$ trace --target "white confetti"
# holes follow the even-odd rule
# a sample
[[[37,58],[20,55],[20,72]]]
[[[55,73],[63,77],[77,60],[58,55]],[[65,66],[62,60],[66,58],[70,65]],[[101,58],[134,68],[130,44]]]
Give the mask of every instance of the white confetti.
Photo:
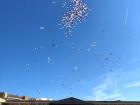
[[[92,42],[91,47],[95,48],[96,46],[96,42]]]
[[[125,22],[125,24],[127,24],[128,16],[128,7],[126,10]]]
[[[42,25],[40,28],[40,30],[44,30],[45,29]]]
[[[68,6],[71,7],[71,10],[67,11],[64,15],[61,21],[61,23],[64,29],[65,27],[66,30],[65,36],[66,35],[65,37],[68,38],[72,36],[71,33],[73,28],[84,20],[85,20],[85,19],[87,16],[89,12],[89,10],[85,3],[84,4],[82,0],[72,0],[71,3],[72,1],[72,5]]]
[[[74,70],[78,70],[78,67],[76,66],[75,65]]]
[[[50,64],[54,64],[52,58],[48,56],[48,63]]]
[[[52,0],[52,4],[55,4],[57,2],[53,1]]]

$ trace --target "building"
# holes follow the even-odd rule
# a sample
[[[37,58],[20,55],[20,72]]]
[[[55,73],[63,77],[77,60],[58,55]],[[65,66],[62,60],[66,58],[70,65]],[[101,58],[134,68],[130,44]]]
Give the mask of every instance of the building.
[[[53,101],[47,100],[48,101],[40,100],[9,100],[5,102],[4,102],[0,105],[140,105],[140,101],[86,101],[78,99],[71,97],[69,98],[68,98],[60,100],[54,100],[56,101],[52,100]]]
[[[6,100],[29,100],[31,98],[27,96],[21,96],[5,93],[7,92],[0,92],[0,98]]]
[[[0,103],[5,102],[6,102],[6,100],[2,98],[0,98]]]
[[[71,98],[68,98],[60,100],[38,100],[34,99],[26,100],[18,100],[12,99],[14,100],[8,100],[1,102],[1,105],[140,105],[140,101],[119,101],[121,100],[113,101],[89,101],[81,100],[73,97],[69,97]]]

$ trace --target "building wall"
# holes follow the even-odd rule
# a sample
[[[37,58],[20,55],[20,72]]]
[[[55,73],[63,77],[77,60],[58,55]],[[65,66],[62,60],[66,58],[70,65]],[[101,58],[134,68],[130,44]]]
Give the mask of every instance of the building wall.
[[[7,101],[1,98],[0,99],[0,103],[5,102]]]
[[[86,104],[74,104],[68,103],[70,104],[63,104],[65,103],[61,104],[62,103],[56,104],[55,103],[53,104],[45,102],[35,102],[37,101],[33,102],[28,102],[24,101],[26,102],[6,102],[1,104],[4,105],[140,105],[140,102],[127,102],[125,103],[121,102],[123,103],[119,102],[121,103],[113,102],[103,102],[99,103],[101,102],[95,103],[94,102],[92,103],[87,104],[89,103]]]
[[[7,98],[7,93],[1,92],[0,93],[0,98]]]
[[[42,102],[44,103],[40,102],[20,102],[12,103],[14,102],[10,103],[11,102],[7,103],[2,103],[2,105],[49,105],[48,103]]]

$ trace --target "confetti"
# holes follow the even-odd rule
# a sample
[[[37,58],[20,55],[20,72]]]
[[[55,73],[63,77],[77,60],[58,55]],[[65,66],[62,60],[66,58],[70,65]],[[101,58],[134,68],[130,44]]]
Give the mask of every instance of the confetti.
[[[95,48],[96,46],[96,42],[92,42],[91,45],[92,48]]]
[[[111,56],[114,54],[112,53],[108,54]]]
[[[50,64],[54,64],[52,58],[48,56],[48,63]]]
[[[125,26],[127,24],[128,16],[128,7],[126,10],[125,22]]]
[[[77,54],[80,54],[81,53],[81,49],[79,48],[77,48]]]
[[[78,70],[78,67],[76,66],[75,65],[74,70]]]
[[[109,58],[107,57],[103,60],[108,61],[109,61]]]
[[[62,27],[66,29],[65,36],[66,38],[70,38],[72,36],[71,31],[72,33],[73,28],[76,28],[74,27],[80,23],[82,23],[82,20],[83,22],[88,15],[89,11],[89,10],[86,4],[85,3],[84,4],[82,0],[72,0],[72,2],[71,0],[72,4],[68,6],[72,8],[71,9],[65,13],[63,17],[62,16],[61,25],[64,26]]]
[[[27,64],[27,67],[31,66],[29,65],[31,64]]]
[[[57,2],[53,1],[52,0],[52,4],[55,4]]]
[[[110,69],[111,72],[113,72],[113,69]]]
[[[30,64],[27,64],[27,68],[28,72],[30,71],[29,66],[30,68]]]
[[[38,50],[38,48],[34,48],[34,50]]]
[[[39,89],[37,89],[37,93],[40,95],[41,94],[41,90]]]
[[[87,51],[90,52],[90,48],[88,48]]]
[[[64,2],[63,3],[61,7],[65,7],[67,2],[66,1]]]
[[[73,49],[74,49],[74,46],[70,47]]]
[[[40,28],[40,30],[44,30],[45,29],[42,25]]]
[[[52,42],[51,47],[53,47],[57,48],[59,46],[57,44],[53,43]]]

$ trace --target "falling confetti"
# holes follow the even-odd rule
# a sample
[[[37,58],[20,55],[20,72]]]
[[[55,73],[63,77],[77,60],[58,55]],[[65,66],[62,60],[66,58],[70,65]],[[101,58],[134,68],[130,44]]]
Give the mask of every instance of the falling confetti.
[[[45,29],[42,25],[40,28],[40,30],[44,30]]]
[[[27,69],[29,73],[30,69],[28,68],[30,68],[30,64],[27,64]]]
[[[108,54],[111,56],[114,54],[112,53]]]
[[[74,46],[70,47],[73,49],[74,49]]]
[[[76,49],[78,56],[81,52],[81,49],[79,48]]]
[[[52,4],[55,4],[57,2],[53,1],[52,0]]]
[[[40,95],[41,94],[41,90],[39,89],[37,89],[37,93]]]
[[[31,66],[29,65],[31,64],[27,64],[27,67]]]
[[[55,44],[53,42],[51,46],[54,47],[55,47]]]
[[[110,69],[110,72],[113,72],[113,69]]]
[[[94,52],[94,56],[99,56],[99,53],[98,52]]]
[[[81,82],[81,80],[78,80],[78,82]]]
[[[52,42],[51,47],[56,48],[58,47],[58,45],[54,43],[53,44]]]
[[[65,36],[66,35],[65,37],[68,38],[72,36],[71,33],[73,28],[84,20],[86,20],[84,19],[88,16],[89,10],[86,4],[82,2],[84,1],[80,0],[73,0],[71,1],[72,3],[73,4],[69,6],[71,7],[72,6],[72,8],[68,11],[66,12],[62,18],[61,23],[64,29],[65,27],[66,30]]]
[[[127,24],[128,16],[128,7],[126,10],[125,22],[125,26]]]
[[[73,72],[77,71],[78,70],[78,66],[75,66],[72,71]]]
[[[66,85],[63,83],[60,85],[63,87]]]
[[[65,7],[67,2],[66,1],[62,3],[62,7]]]
[[[108,61],[109,61],[109,58],[107,57],[103,60]]]
[[[90,48],[88,48],[87,51],[90,52]]]
[[[78,67],[76,66],[73,68],[76,70],[78,70]]]
[[[120,56],[119,58],[118,56],[116,59],[117,62],[120,62],[121,60]]]
[[[50,64],[54,64],[52,58],[48,56],[48,63]]]
[[[38,48],[34,48],[35,51],[39,49]]]
[[[95,48],[96,46],[96,42],[92,42],[91,45],[92,48]]]

